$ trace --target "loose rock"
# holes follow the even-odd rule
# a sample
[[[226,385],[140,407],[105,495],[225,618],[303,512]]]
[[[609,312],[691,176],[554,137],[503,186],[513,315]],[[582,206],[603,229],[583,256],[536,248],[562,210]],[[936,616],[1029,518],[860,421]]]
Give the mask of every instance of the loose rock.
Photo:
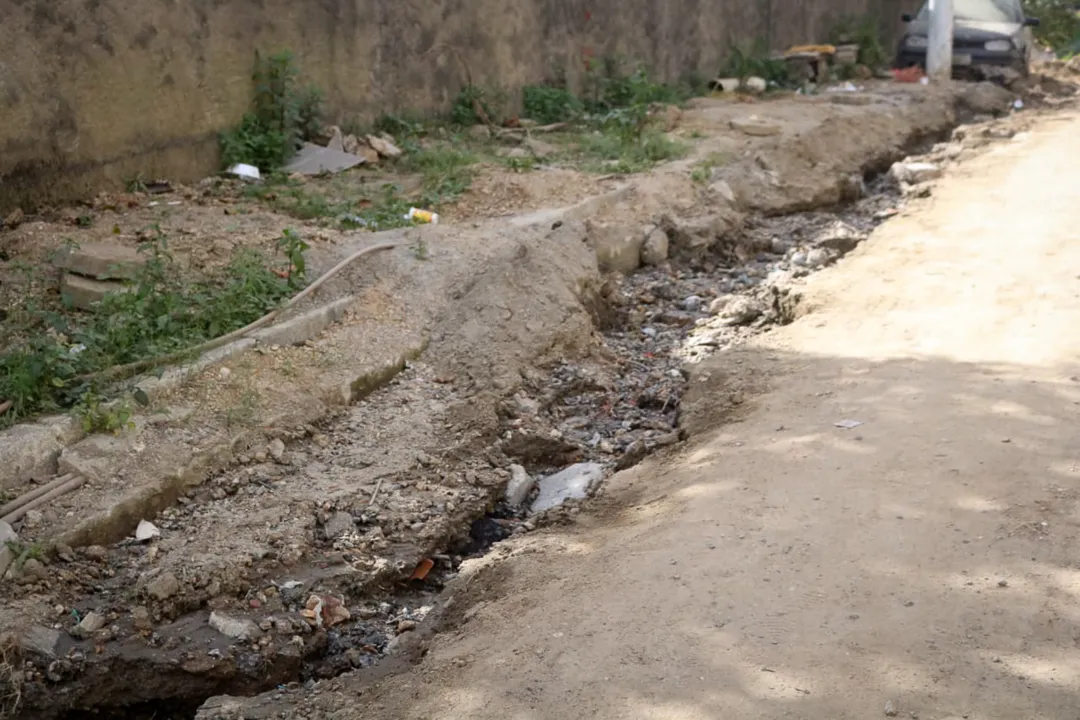
[[[393,159],[401,156],[402,152],[396,145],[391,137],[385,135],[381,136],[367,135],[366,138],[368,145],[377,152],[380,156]]]
[[[974,113],[997,115],[1007,112],[1014,98],[1013,94],[1007,90],[991,82],[982,82],[975,84],[965,86],[958,99],[959,103]]]
[[[646,265],[656,266],[664,263],[668,259],[669,247],[669,239],[666,233],[660,227],[655,227],[647,233],[646,238],[641,250],[641,264]]]
[[[507,503],[512,506],[520,506],[525,502],[535,486],[536,482],[521,465],[514,464],[510,466],[511,477],[506,488],[505,498]]]
[[[260,637],[263,633],[253,621],[240,618],[232,618],[214,610],[210,615],[209,622],[210,626],[225,636],[239,640],[248,640]]]
[[[179,593],[180,587],[180,583],[174,574],[170,572],[165,572],[145,585],[145,591],[151,597],[159,601],[163,601],[168,599]]]
[[[355,530],[355,522],[353,516],[347,512],[339,511],[332,514],[327,520],[323,528],[325,535],[328,540],[333,540]]]
[[[153,622],[149,611],[147,608],[139,606],[132,609],[132,618],[133,626],[138,630],[149,630],[153,628]]]
[[[75,634],[82,637],[86,637],[104,628],[108,621],[104,615],[96,612],[89,612],[74,629]]]
[[[285,446],[283,441],[279,438],[275,438],[268,443],[267,452],[270,458],[279,463],[282,461],[285,451]]]

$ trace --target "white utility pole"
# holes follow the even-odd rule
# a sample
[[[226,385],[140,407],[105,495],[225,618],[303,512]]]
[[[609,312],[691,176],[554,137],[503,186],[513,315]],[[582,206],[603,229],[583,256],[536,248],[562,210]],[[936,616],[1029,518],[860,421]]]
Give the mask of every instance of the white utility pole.
[[[927,54],[927,73],[932,81],[947,81],[951,78],[952,70],[953,42],[953,30],[954,20],[952,0],[929,0],[929,11],[930,17]]]

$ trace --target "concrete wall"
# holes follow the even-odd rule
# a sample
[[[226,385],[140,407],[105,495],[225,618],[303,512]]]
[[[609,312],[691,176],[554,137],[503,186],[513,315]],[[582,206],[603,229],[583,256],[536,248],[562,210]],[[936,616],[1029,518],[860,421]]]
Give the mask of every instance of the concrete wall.
[[[905,0],[485,0],[0,0],[0,145],[0,210],[85,197],[135,174],[189,181],[217,169],[217,132],[236,123],[249,105],[254,51],[292,50],[307,78],[325,90],[332,116],[339,121],[402,109],[422,110],[446,106],[465,80],[459,56],[470,69],[475,83],[513,88],[543,80],[562,68],[574,75],[586,50],[599,57],[613,53],[646,62],[657,74],[672,80],[691,70],[712,76],[726,55],[730,40],[768,39],[772,46],[823,39],[836,16],[874,12],[892,20]]]

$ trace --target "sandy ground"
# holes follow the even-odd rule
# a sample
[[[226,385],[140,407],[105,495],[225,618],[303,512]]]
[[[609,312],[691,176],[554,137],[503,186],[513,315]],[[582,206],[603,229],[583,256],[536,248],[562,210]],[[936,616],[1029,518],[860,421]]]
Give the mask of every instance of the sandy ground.
[[[1075,550],[1080,524],[1080,459],[1074,420],[1080,400],[1080,233],[1074,204],[1080,177],[1080,114],[1052,117],[955,171],[927,199],[884,227],[834,269],[818,276],[807,292],[808,315],[749,348],[715,356],[697,369],[686,405],[698,439],[676,456],[651,461],[615,477],[603,499],[571,525],[513,540],[458,586],[458,605],[469,607],[433,644],[419,667],[366,688],[349,676],[304,702],[288,717],[531,720],[575,718],[662,720],[749,718],[1075,718],[1080,679],[1080,573]],[[717,397],[762,383],[770,388],[738,422],[722,425]],[[846,431],[834,424],[844,419],[864,423]]]

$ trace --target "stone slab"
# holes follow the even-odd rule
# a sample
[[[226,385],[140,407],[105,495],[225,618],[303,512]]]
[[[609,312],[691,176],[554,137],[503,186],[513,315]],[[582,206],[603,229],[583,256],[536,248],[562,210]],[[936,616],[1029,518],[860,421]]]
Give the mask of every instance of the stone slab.
[[[112,243],[87,243],[72,250],[59,258],[58,263],[61,267],[71,273],[98,280],[131,280],[135,278],[139,270],[145,263],[145,258],[135,249]]]
[[[107,295],[125,291],[125,286],[119,282],[98,280],[66,272],[61,282],[61,295],[65,302],[78,309],[85,310],[91,310]]]

